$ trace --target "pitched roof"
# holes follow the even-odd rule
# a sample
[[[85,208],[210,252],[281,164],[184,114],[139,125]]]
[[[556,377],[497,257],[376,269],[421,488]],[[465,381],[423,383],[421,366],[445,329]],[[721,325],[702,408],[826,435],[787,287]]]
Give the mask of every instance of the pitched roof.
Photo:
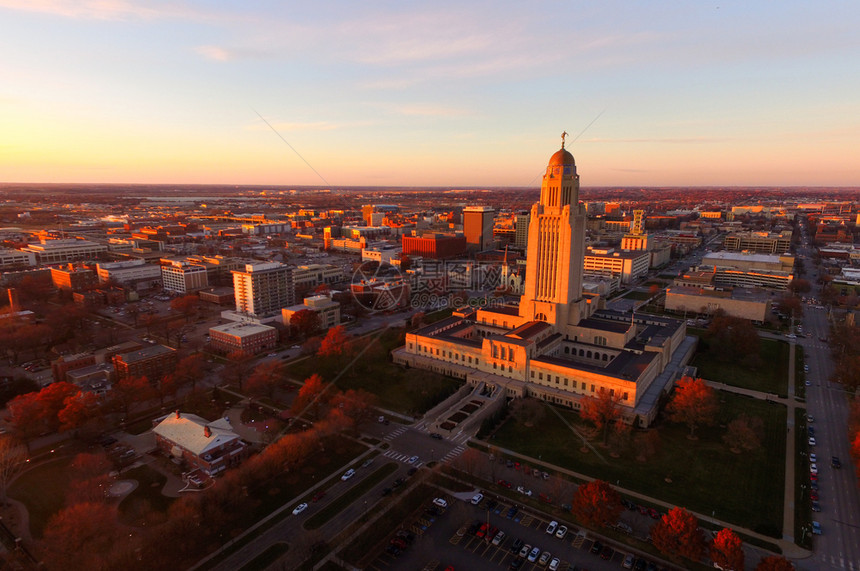
[[[218,421],[212,423],[196,415],[177,413],[169,415],[153,428],[154,433],[166,439],[198,456],[217,448],[226,443],[240,438],[236,433],[225,427],[225,423]],[[204,430],[208,425],[210,434],[207,438]]]

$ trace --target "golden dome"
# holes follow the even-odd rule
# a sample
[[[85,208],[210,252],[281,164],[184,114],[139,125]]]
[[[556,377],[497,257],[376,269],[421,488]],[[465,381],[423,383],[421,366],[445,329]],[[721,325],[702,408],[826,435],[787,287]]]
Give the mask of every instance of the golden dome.
[[[563,148],[553,154],[551,158],[550,158],[548,166],[575,166],[574,156],[568,151]]]

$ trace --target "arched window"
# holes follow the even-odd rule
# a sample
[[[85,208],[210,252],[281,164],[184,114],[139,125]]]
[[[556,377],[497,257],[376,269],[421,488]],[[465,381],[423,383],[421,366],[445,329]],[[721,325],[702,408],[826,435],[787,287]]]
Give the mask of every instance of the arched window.
[[[535,317],[536,320],[547,322],[548,321],[547,316],[543,313],[537,313]]]

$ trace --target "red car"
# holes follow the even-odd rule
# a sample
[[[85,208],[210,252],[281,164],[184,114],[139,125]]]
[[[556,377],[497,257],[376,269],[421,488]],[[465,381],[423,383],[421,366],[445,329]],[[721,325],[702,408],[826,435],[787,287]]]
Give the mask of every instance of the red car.
[[[811,491],[810,494],[810,499],[814,501],[818,501],[819,499],[818,493],[815,491]]]
[[[316,502],[323,498],[326,495],[324,491],[318,491],[311,499],[312,502]]]
[[[496,483],[499,485],[506,488],[511,488],[512,486],[512,484],[511,483],[506,481],[506,480],[501,479]]]

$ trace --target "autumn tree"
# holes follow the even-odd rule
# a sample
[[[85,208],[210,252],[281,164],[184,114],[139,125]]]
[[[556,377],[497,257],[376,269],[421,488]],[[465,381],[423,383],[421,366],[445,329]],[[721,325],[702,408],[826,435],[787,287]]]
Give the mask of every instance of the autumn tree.
[[[299,333],[302,338],[306,339],[310,337],[320,329],[321,321],[319,314],[315,311],[308,309],[303,309],[291,315],[289,324],[292,331]]]
[[[185,316],[186,323],[188,323],[193,315],[197,313],[200,300],[198,296],[193,294],[189,294],[172,300],[170,306],[172,310]]]
[[[43,556],[47,569],[62,569],[68,571],[105,569],[105,555],[110,553],[123,534],[127,535],[118,525],[115,508],[104,503],[82,502],[63,509],[50,518],[45,527],[41,544]]]
[[[705,337],[710,347],[709,351],[722,360],[731,361],[743,361],[749,366],[756,366],[760,349],[760,340],[757,331],[750,320],[730,316],[719,308],[714,314]]]
[[[64,405],[57,415],[60,425],[59,427],[60,431],[78,430],[80,429],[89,428],[94,431],[99,420],[103,418],[100,398],[95,393],[78,391],[76,394],[68,396],[64,401]]]
[[[347,357],[351,355],[354,349],[351,336],[347,334],[344,326],[340,325],[328,330],[322,341],[318,352],[318,356],[323,357]]]
[[[695,430],[700,426],[708,426],[713,424],[719,409],[718,399],[713,388],[706,384],[703,379],[685,376],[679,380],[667,409],[669,420],[673,422],[686,424],[690,429],[689,439],[695,439]]]
[[[697,519],[694,515],[682,508],[676,507],[663,516],[651,529],[652,544],[663,553],[671,557],[680,556],[698,562],[705,553],[706,544],[702,532],[699,528]]]
[[[247,392],[253,396],[273,398],[275,391],[284,383],[284,368],[282,362],[278,361],[264,361],[256,366],[251,374],[248,378],[246,388]]]
[[[7,503],[7,490],[8,486],[23,470],[27,456],[27,449],[13,438],[7,435],[0,435],[0,501],[4,507]]]
[[[196,387],[196,383],[202,379],[205,373],[206,369],[204,356],[199,353],[194,353],[179,360],[174,370],[171,374],[177,387],[183,387],[189,383],[193,391]]]
[[[360,426],[369,422],[376,416],[376,408],[378,401],[376,396],[362,389],[350,389],[344,392],[339,392],[334,395],[329,403],[331,407],[341,410],[345,417],[349,419],[352,427],[356,429]]]
[[[802,313],[802,302],[798,297],[791,295],[786,295],[778,298],[775,305],[778,312],[790,316],[799,317]]]
[[[739,537],[730,528],[723,528],[715,535],[710,548],[710,552],[712,561],[726,571],[744,571],[744,560],[743,543]]]
[[[43,403],[39,400],[39,392],[31,392],[16,397],[9,402],[7,407],[10,414],[9,423],[13,432],[25,445],[29,451],[29,442],[37,436],[43,433],[46,429],[43,416]]]
[[[774,555],[762,558],[758,565],[756,566],[755,571],[794,571],[795,567],[789,560],[782,556]]]
[[[546,413],[546,407],[540,400],[529,397],[519,397],[513,399],[509,404],[511,416],[516,419],[517,422],[522,424],[527,427],[532,427],[542,419]]]
[[[619,393],[612,393],[601,386],[596,397],[587,396],[582,399],[582,407],[580,411],[580,416],[585,420],[592,422],[597,430],[602,434],[602,442],[606,447],[610,428],[621,416],[621,410],[619,405],[622,395]]]
[[[304,381],[295,398],[291,407],[291,412],[296,416],[300,416],[308,407],[313,407],[314,415],[319,418],[320,407],[325,401],[325,392],[328,386],[319,374],[313,374]]]
[[[110,392],[110,398],[112,402],[121,409],[127,419],[131,406],[137,403],[142,403],[154,396],[154,391],[146,375],[138,377],[127,377],[114,384]]]
[[[723,437],[723,441],[733,453],[750,452],[760,448],[764,432],[764,425],[762,419],[758,417],[752,417],[742,414],[728,424],[727,431]]]
[[[64,382],[57,382],[48,385],[39,391],[39,399],[42,403],[42,413],[44,421],[49,430],[55,431],[60,428],[61,421],[59,418],[59,412],[66,407],[66,399],[73,396],[80,394],[80,389],[72,383]]]
[[[572,513],[583,524],[594,526],[607,526],[616,524],[623,509],[620,494],[606,482],[601,480],[594,480],[588,483],[578,486],[573,496],[572,505]]]
[[[106,493],[111,484],[112,480],[109,474],[112,468],[112,464],[103,451],[98,453],[81,453],[74,457],[67,472],[70,480],[69,487],[66,497],[67,506],[85,502],[108,502],[108,497]]]
[[[252,356],[241,350],[237,350],[230,353],[226,356],[227,362],[222,373],[222,378],[229,383],[235,384],[240,392],[243,391],[244,381],[250,373],[252,366],[251,360]]]

